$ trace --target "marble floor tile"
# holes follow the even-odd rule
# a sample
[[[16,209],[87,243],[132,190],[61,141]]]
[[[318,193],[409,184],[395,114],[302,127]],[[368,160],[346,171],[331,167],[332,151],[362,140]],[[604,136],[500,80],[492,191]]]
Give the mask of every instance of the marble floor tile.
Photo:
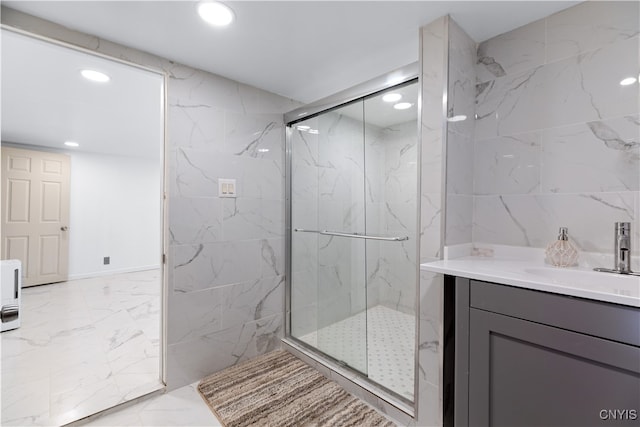
[[[140,272],[77,280],[22,289],[22,324],[20,328],[0,334],[1,370],[0,425],[7,426],[63,425],[162,388],[160,377],[160,273],[158,269]],[[130,425],[140,425],[139,417]]]
[[[117,409],[111,412],[76,424],[84,426],[206,426],[219,427],[223,425],[213,414],[197,391],[197,382],[166,393],[148,398],[119,410]]]

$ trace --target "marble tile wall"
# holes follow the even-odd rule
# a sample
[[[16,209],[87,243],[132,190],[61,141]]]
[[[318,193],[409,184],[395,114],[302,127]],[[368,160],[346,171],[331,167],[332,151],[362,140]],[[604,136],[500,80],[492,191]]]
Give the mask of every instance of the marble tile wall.
[[[367,241],[367,251],[377,252],[377,259],[373,262],[368,262],[369,276],[377,285],[377,302],[390,308],[415,315],[416,275],[417,197],[417,174],[418,146],[417,125],[415,121],[410,121],[380,129],[378,141],[371,141],[367,146],[367,152],[374,152],[375,148],[379,148],[379,166],[368,162],[367,169],[369,174],[378,176],[381,181],[381,196],[378,203],[374,203],[367,211],[367,233],[388,236],[408,236],[410,240],[399,242]],[[377,219],[379,225],[378,229],[370,224]],[[368,296],[370,307],[372,298]],[[416,84],[415,91],[420,90]]]
[[[639,59],[640,4],[636,2],[610,2],[588,1],[484,42],[478,46],[474,178],[474,208],[473,241],[522,246],[543,247],[556,237],[558,227],[567,226],[571,236],[582,251],[610,253],[613,248],[613,222],[632,221],[634,255],[640,254],[640,127],[638,83],[623,87],[618,83],[625,77],[638,77]]]
[[[361,104],[352,104],[335,111],[319,116],[318,150],[320,167],[318,171],[319,187],[318,212],[319,221],[317,229],[351,233],[365,230],[365,185],[364,172],[365,168],[364,131]],[[332,236],[320,236],[318,252],[318,326],[321,328],[361,312],[367,308],[365,267],[366,241]]]
[[[420,179],[421,206],[420,211],[420,263],[436,260],[441,258],[443,243],[444,208],[443,204],[445,164],[446,148],[445,144],[447,131],[443,102],[444,91],[447,83],[447,64],[443,62],[448,48],[448,37],[449,17],[443,17],[420,29],[421,47],[420,57],[421,69],[421,99],[422,105],[421,116]]]
[[[283,113],[294,107],[294,102],[254,88],[178,64],[164,69],[169,73],[168,94],[168,160],[169,228],[168,343],[167,378],[170,389],[188,384],[206,375],[278,347],[284,331],[284,140]],[[236,178],[238,196],[234,198],[219,198],[217,183],[219,178]]]
[[[296,102],[243,84],[85,34],[3,7],[2,23],[73,44],[108,55],[163,71],[168,75],[167,89],[168,215],[169,228],[167,321],[168,325],[167,385],[171,389],[192,383],[208,374],[278,347],[284,330],[284,156],[283,113],[299,106]],[[236,178],[238,197],[234,199],[220,198],[217,192],[217,178]]]
[[[364,230],[365,210],[364,147],[363,142],[362,105],[351,105],[299,123],[292,129],[292,229],[327,230],[345,232],[360,232]],[[293,231],[292,275],[292,332],[294,336],[301,336],[363,311],[367,305],[365,287],[365,241],[361,240]]]
[[[291,334],[295,337],[301,337],[318,329],[318,263],[319,235],[315,233],[294,232],[292,233],[291,288]],[[319,194],[319,171],[320,166],[318,148],[318,134],[301,131],[294,128],[291,134],[291,170],[292,178],[291,182],[292,204],[291,220],[293,229],[297,228],[313,230],[319,230],[318,208]],[[304,121],[312,129],[318,130],[318,117]]]
[[[464,120],[458,121],[451,121],[447,122],[446,161],[446,218],[445,245],[454,245],[472,242],[473,195],[474,177],[473,173],[474,157],[474,132],[476,65],[476,44],[455,21],[450,20],[449,31],[449,55],[448,70],[447,117],[451,119],[464,116]]]
[[[447,89],[448,69],[447,58],[451,20],[447,15],[420,29],[420,58],[422,107],[421,116],[420,179],[421,191],[420,244],[420,263],[434,261],[441,258],[444,241],[443,197],[445,190],[444,174],[446,170],[445,159],[447,128],[443,99]],[[418,368],[416,372],[418,385],[416,426],[435,426],[442,425],[442,386],[441,369],[443,335],[442,327],[443,279],[441,274],[427,274],[421,271],[419,297]]]

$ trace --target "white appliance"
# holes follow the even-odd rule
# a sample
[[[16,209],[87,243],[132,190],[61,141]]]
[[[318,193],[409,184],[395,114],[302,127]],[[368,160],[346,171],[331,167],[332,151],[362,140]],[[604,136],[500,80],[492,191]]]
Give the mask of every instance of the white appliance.
[[[21,262],[18,260],[1,260],[0,291],[0,310],[1,332],[18,328],[20,324],[21,296],[22,273]]]

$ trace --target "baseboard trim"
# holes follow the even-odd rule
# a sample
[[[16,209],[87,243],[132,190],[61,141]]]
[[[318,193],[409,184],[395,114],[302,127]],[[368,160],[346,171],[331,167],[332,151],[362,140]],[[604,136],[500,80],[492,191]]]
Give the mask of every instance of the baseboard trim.
[[[70,275],[68,276],[68,280],[75,280],[91,278],[109,276],[118,274],[131,273],[151,270],[160,269],[160,264],[156,265],[151,265],[119,269],[99,271],[90,273],[86,273]]]

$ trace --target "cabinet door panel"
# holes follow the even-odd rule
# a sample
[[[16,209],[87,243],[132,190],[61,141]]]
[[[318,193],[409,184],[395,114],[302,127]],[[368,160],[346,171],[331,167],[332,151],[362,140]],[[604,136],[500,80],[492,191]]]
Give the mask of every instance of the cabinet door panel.
[[[469,426],[575,426],[622,425],[638,425],[640,414],[640,349],[635,347],[472,308],[470,312],[469,391]],[[616,420],[612,420],[609,410],[615,411]]]
[[[635,307],[614,304],[605,302],[572,297],[503,285],[472,280],[470,288],[470,307],[479,309],[548,325],[564,329],[636,346],[640,346],[640,310]]]

